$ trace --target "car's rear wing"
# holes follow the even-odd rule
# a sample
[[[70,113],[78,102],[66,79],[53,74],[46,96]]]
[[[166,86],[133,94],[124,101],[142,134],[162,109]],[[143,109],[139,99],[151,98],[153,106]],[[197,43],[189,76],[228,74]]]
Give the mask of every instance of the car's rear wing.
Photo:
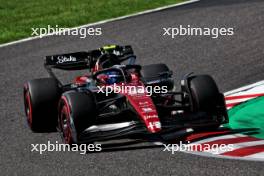
[[[102,55],[106,53],[109,53],[114,54],[119,57],[121,61],[124,56],[132,55],[133,53],[132,47],[130,46],[109,45],[98,49],[85,52],[86,51],[80,52],[63,54],[48,56],[45,57],[45,61],[44,63],[45,67],[50,68],[56,68],[66,70],[73,70],[88,69],[93,68],[97,59]]]
[[[89,68],[89,60],[91,60],[91,57],[89,52],[75,52],[77,53],[72,53],[56,55],[48,56],[45,57],[45,61],[44,65],[49,68],[55,68],[67,70],[76,70],[85,69]]]
[[[52,77],[58,80],[55,75],[52,71],[52,68],[60,69],[65,70],[73,70],[90,69],[94,68],[95,64],[99,57],[103,55],[108,53],[116,55],[120,60],[122,62],[128,58],[132,57],[133,62],[129,62],[131,63],[129,64],[134,63],[136,57],[133,55],[133,51],[131,46],[130,46],[108,45],[95,50],[79,52],[72,53],[62,54],[47,56],[44,59],[44,65],[51,77]]]

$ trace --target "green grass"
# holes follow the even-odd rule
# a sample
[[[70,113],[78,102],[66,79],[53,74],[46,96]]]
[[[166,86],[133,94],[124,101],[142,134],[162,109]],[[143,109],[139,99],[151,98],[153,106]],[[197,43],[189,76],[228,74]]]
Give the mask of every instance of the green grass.
[[[60,27],[72,27],[115,17],[117,17],[141,11],[184,1],[185,0],[0,0],[0,43],[4,43],[24,38],[31,36],[32,30],[31,28],[44,27],[50,26],[55,27],[57,24]]]

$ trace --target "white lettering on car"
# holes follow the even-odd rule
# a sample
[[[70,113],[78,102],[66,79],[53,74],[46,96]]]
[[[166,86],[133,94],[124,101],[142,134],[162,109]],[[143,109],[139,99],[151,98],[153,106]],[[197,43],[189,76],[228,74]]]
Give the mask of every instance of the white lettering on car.
[[[58,56],[57,59],[58,59],[57,64],[59,64],[67,62],[73,62],[77,61],[76,57],[70,56],[69,58],[64,56]]]

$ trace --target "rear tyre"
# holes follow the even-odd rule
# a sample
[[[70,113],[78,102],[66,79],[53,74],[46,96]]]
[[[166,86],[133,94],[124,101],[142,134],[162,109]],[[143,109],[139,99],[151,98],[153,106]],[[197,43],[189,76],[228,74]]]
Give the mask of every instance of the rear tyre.
[[[142,67],[141,73],[143,77],[147,79],[148,78],[159,77],[159,73],[169,71],[169,69],[166,64],[152,64],[143,66]]]
[[[82,132],[87,128],[94,124],[96,119],[96,104],[95,104],[93,96],[91,94],[84,92],[67,92],[62,95],[59,105],[59,128],[62,134],[62,137],[65,143],[70,144],[79,143],[79,140]]]
[[[152,82],[158,80],[159,80],[165,76],[159,75],[162,73],[168,72],[170,71],[166,64],[151,64],[150,65],[142,66],[141,73],[142,76],[145,82]],[[162,79],[164,80],[156,85],[163,86],[167,86],[167,89],[170,90],[174,87],[174,83],[170,76],[166,79]],[[155,84],[156,86],[155,82],[153,85]]]
[[[61,92],[58,83],[55,79],[51,78],[42,78],[40,79],[35,79],[28,82],[24,85],[24,101],[25,113],[27,117],[27,120],[28,124],[32,131],[37,132],[47,132],[54,131],[56,130],[57,120],[57,106],[58,102]]]

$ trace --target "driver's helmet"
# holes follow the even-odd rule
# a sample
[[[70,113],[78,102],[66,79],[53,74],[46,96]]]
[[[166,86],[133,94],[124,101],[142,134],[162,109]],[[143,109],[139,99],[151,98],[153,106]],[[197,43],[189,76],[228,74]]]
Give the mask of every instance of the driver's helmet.
[[[117,71],[109,71],[107,72],[106,73],[106,74],[108,78],[106,79],[106,83],[109,84],[119,83],[119,82],[123,81],[123,77],[121,73]]]

